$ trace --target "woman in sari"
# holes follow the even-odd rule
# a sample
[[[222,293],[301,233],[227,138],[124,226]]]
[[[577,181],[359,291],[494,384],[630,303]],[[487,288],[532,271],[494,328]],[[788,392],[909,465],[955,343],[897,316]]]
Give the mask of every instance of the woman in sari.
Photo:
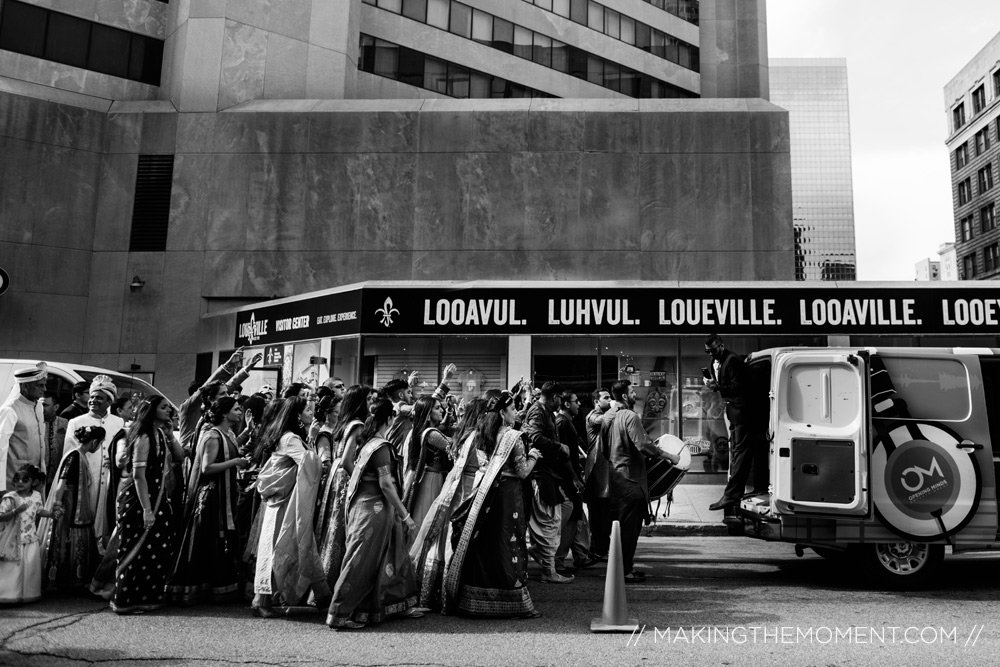
[[[499,397],[489,399],[486,413],[480,420],[476,432],[477,446],[491,458],[466,515],[455,518],[453,528],[459,539],[445,575],[445,612],[484,617],[536,617],[541,615],[534,608],[527,586],[527,553],[525,541],[525,516],[523,507],[522,482],[530,473],[540,455],[534,448],[525,458],[522,434],[511,427],[515,418],[514,398],[505,390]]]
[[[358,448],[358,437],[369,414],[369,397],[372,393],[371,387],[364,385],[354,385],[346,390],[337,421],[331,436],[334,447],[331,469],[321,496],[316,524],[316,536],[319,546],[321,563],[330,589],[334,588],[339,577],[346,544],[346,494]]]
[[[443,420],[445,412],[440,400],[432,396],[422,396],[415,403],[413,413],[413,428],[408,439],[407,465],[409,466],[403,500],[405,508],[411,515],[417,526],[421,526],[431,506],[442,490],[445,478],[451,463],[448,452],[452,445],[452,439],[444,435],[438,428]]]
[[[173,572],[167,586],[167,599],[184,604],[194,604],[205,599],[219,601],[232,598],[238,594],[240,552],[236,521],[236,505],[238,494],[236,472],[249,466],[249,461],[239,456],[234,430],[242,422],[242,411],[235,397],[225,397],[214,402],[206,414],[211,429],[201,432],[189,481],[184,517],[183,535]]]
[[[323,471],[323,479],[324,485],[330,473],[335,449],[333,435],[341,409],[342,397],[328,392],[318,399],[315,410],[314,421],[310,429],[313,433],[313,439],[314,445],[320,459]]]
[[[379,623],[391,615],[415,618],[423,615],[413,608],[417,602],[417,591],[411,564],[406,549],[404,532],[416,531],[416,525],[403,506],[398,494],[401,482],[398,458],[391,444],[385,437],[392,423],[393,405],[387,398],[378,398],[358,439],[365,443],[357,458],[347,491],[348,510],[346,552],[327,618],[327,625],[342,629],[359,629],[370,623]]]
[[[273,417],[261,435],[255,458],[266,462],[257,480],[257,487],[262,499],[260,534],[257,548],[253,608],[255,614],[264,618],[278,615],[273,607],[276,598],[287,607],[299,605],[310,592],[324,605],[331,595],[320,564],[313,528],[313,518],[321,474],[321,464],[316,453],[305,441],[306,429],[313,419],[312,404],[302,397],[294,396],[280,400]]]
[[[92,487],[100,481],[94,479],[85,457],[99,449],[106,436],[104,428],[97,426],[84,426],[76,430],[73,439],[68,439],[70,448],[63,457],[55,474],[55,483],[45,506],[50,508],[61,504],[65,511],[61,518],[42,525],[42,536],[43,588],[49,590],[63,590],[83,587],[89,583],[100,563],[97,539],[95,533],[95,511],[91,503]]]
[[[478,397],[472,399],[466,406],[453,442],[454,446],[448,453],[456,462],[445,481],[441,492],[431,507],[410,550],[410,554],[420,595],[419,602],[421,607],[440,609],[443,597],[443,579],[444,567],[451,555],[451,517],[456,508],[472,495],[478,470],[485,462],[485,455],[475,447],[475,428],[480,417],[485,413],[486,401]]]
[[[164,604],[165,586],[176,551],[176,520],[181,509],[177,502],[174,463],[183,459],[184,451],[171,433],[173,410],[169,402],[161,396],[153,396],[146,399],[140,406],[135,420],[129,428],[127,461],[119,493],[117,515],[119,540],[115,581],[110,603],[112,610],[119,614],[140,613],[161,608]]]

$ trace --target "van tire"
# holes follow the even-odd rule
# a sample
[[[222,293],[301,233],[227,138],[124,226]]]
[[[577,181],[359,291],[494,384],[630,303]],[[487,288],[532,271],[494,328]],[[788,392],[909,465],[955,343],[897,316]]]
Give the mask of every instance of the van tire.
[[[944,545],[899,541],[900,542],[854,545],[852,551],[868,582],[874,587],[887,590],[914,590],[926,586],[935,575],[944,560]]]

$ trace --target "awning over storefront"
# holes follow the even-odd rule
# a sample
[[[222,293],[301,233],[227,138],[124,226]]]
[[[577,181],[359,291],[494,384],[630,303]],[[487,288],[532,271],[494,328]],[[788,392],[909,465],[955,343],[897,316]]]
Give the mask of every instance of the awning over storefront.
[[[734,335],[964,335],[993,333],[988,329],[1000,325],[1000,287],[993,283],[747,283],[411,282],[401,283],[369,282],[236,308],[235,346],[270,344],[347,335],[671,335],[716,333]]]

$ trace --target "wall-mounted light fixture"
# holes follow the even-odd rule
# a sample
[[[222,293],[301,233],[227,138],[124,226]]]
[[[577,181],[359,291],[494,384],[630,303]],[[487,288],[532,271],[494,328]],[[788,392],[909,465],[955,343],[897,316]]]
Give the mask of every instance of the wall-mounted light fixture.
[[[135,275],[132,280],[129,286],[130,291],[134,293],[140,292],[145,284],[145,281],[141,279],[138,275]]]

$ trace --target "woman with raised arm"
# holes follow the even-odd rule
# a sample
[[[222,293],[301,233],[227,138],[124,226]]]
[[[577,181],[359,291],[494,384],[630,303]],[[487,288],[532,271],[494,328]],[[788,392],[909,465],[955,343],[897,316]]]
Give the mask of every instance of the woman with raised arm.
[[[331,596],[320,563],[313,530],[313,520],[322,467],[317,454],[306,442],[306,430],[313,418],[312,403],[297,395],[282,399],[260,438],[254,458],[266,462],[256,482],[263,504],[255,571],[253,611],[260,617],[276,616],[275,597],[286,606],[298,606],[309,592],[324,605]]]
[[[331,468],[320,499],[316,524],[316,538],[319,545],[320,559],[329,587],[333,590],[339,577],[346,544],[346,493],[359,446],[358,437],[369,414],[369,397],[372,393],[371,387],[364,385],[354,385],[346,390],[331,438],[334,444]]]
[[[408,451],[407,458],[409,485],[405,488],[403,501],[406,508],[419,528],[433,503],[442,490],[445,477],[451,466],[451,460],[448,453],[452,446],[452,439],[444,435],[439,428],[445,416],[445,411],[441,401],[433,396],[422,396],[415,403],[413,413],[413,428],[407,440]]]
[[[117,515],[119,538],[114,589],[111,599],[111,609],[119,614],[140,613],[157,609],[164,605],[165,586],[176,551],[176,524],[181,508],[176,506],[174,462],[183,460],[184,452],[172,432],[173,407],[163,396],[153,396],[144,400],[138,409],[136,418],[129,428],[124,476],[119,490]]]
[[[430,508],[410,549],[410,554],[420,594],[419,603],[421,607],[440,609],[443,597],[443,581],[444,567],[451,555],[451,518],[453,513],[472,493],[475,487],[476,474],[485,461],[485,455],[475,445],[475,431],[477,423],[486,410],[486,400],[477,397],[472,399],[465,407],[462,419],[457,428],[452,448],[449,453],[456,463],[445,481],[441,492]]]
[[[534,448],[526,457],[521,433],[511,427],[516,417],[512,394],[506,391],[488,401],[486,414],[480,418],[476,433],[477,445],[490,459],[466,514],[459,510],[453,520],[453,529],[459,538],[445,575],[445,612],[484,617],[536,617],[540,615],[534,608],[527,586],[527,553],[525,541],[525,515],[523,505],[522,482],[530,473],[540,455]]]
[[[238,497],[237,470],[249,467],[249,461],[239,456],[235,430],[242,421],[242,411],[236,398],[227,396],[215,401],[204,415],[212,428],[202,432],[197,445],[186,497],[182,537],[179,550],[167,588],[167,597],[173,602],[191,605],[204,600],[221,601],[238,596],[240,552],[236,518],[236,505]]]
[[[411,564],[406,550],[405,533],[416,531],[416,526],[404,507],[399,495],[401,481],[399,460],[386,435],[392,423],[393,405],[387,398],[379,398],[372,405],[371,412],[359,437],[364,444],[358,455],[347,491],[347,536],[345,556],[329,609],[327,625],[341,629],[359,629],[370,623],[379,623],[393,615],[416,618],[423,615],[412,608],[417,604],[417,592]]]

